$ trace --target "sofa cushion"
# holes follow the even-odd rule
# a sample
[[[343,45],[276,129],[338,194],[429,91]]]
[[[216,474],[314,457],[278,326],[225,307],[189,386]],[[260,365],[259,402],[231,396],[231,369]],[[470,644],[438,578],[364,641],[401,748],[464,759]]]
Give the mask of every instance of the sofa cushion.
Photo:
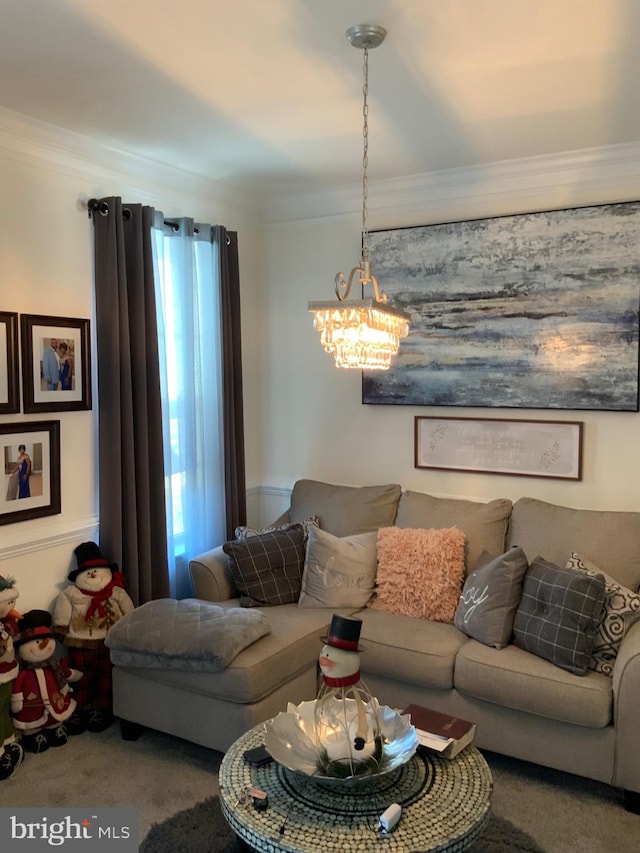
[[[344,536],[374,531],[381,527],[392,525],[395,520],[401,489],[400,485],[389,485],[354,487],[330,484],[311,480],[298,480],[294,485],[291,496],[290,518],[291,522],[300,522],[310,516],[318,516],[321,528],[337,536]]]
[[[507,552],[497,557],[493,557],[485,551],[476,567],[466,580],[455,615],[454,623],[462,631],[480,642],[499,648],[506,646],[512,640],[514,618],[521,599],[524,578],[528,567],[528,562],[521,548],[513,547]]]
[[[361,640],[363,651],[361,658],[361,670],[364,682],[369,674],[421,687],[447,690],[453,687],[454,671],[456,656],[462,646],[470,640],[452,624],[390,614],[386,612],[366,609],[358,612],[357,616],[362,619]]]
[[[602,674],[591,672],[585,677],[574,675],[541,658],[513,645],[498,650],[470,639],[458,652],[455,668],[455,688],[463,694],[501,706],[561,722],[597,728],[609,725],[612,719],[613,699],[611,680]]]
[[[573,551],[567,564],[566,568],[577,570],[593,577],[601,575],[605,582],[605,602],[601,618],[597,628],[590,666],[593,670],[612,676],[615,662],[621,642],[630,626],[640,618],[640,595],[620,585],[610,576],[588,560]]]
[[[245,607],[268,606],[297,602],[300,592],[305,550],[304,532],[301,524],[294,524],[285,530],[251,536],[244,540],[234,540],[224,544],[223,549],[229,558],[229,567],[236,587],[240,593],[240,604]]]
[[[345,537],[337,537],[316,527],[310,530],[307,542],[300,597],[298,603],[299,607],[364,607],[373,595],[377,568],[376,532],[372,532]]]
[[[640,589],[640,513],[574,509],[556,505],[530,498],[522,498],[514,504],[508,543],[522,546],[530,562],[538,554],[549,561],[563,567],[572,551],[585,555],[597,565],[623,585],[634,591]]]
[[[506,540],[512,504],[508,499],[498,499],[485,503],[471,500],[440,498],[425,494],[407,491],[401,495],[395,525],[399,527],[422,528],[442,528],[457,527],[466,534],[466,564],[467,568],[475,566],[484,550],[494,554],[502,554],[506,549]]]
[[[582,675],[588,672],[597,629],[602,613],[605,594],[605,584],[602,575],[590,577],[581,573],[559,567],[537,556],[533,561],[525,577],[521,601],[514,620],[514,636],[515,644],[575,674]]]
[[[446,622],[453,621],[463,582],[465,537],[463,532],[456,528],[436,530],[423,530],[407,528],[388,527],[379,529],[377,538],[378,566],[375,597],[370,603],[370,607],[398,614]]]

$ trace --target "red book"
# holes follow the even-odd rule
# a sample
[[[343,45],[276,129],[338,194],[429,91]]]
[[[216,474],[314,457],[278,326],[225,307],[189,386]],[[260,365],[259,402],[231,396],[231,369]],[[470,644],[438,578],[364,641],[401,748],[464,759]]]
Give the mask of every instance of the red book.
[[[418,705],[411,704],[401,713],[410,715],[412,724],[416,727],[420,744],[434,750],[446,758],[452,758],[473,741],[476,733],[476,724],[472,722]]]

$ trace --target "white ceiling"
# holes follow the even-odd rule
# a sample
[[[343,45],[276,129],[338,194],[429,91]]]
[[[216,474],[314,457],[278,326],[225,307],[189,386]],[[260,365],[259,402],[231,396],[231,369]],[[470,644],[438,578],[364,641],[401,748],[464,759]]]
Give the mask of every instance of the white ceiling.
[[[0,0],[0,106],[85,135],[116,149],[132,152],[246,190],[283,195],[356,183],[360,178],[362,145],[362,53],[349,45],[344,32],[351,24],[376,23],[389,30],[384,45],[370,52],[369,177],[376,180],[640,140],[640,86],[638,80],[640,37],[640,0],[225,0]]]

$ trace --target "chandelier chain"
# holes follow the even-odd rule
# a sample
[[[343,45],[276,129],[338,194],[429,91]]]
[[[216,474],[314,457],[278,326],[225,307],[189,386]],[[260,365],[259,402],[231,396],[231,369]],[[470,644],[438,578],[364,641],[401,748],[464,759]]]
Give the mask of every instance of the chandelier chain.
[[[363,167],[362,188],[363,199],[362,206],[362,257],[363,263],[369,260],[369,253],[367,223],[368,207],[367,208],[368,192],[368,180],[367,176],[368,160],[368,49],[366,46],[363,51],[364,56],[363,61],[363,149],[362,165]]]

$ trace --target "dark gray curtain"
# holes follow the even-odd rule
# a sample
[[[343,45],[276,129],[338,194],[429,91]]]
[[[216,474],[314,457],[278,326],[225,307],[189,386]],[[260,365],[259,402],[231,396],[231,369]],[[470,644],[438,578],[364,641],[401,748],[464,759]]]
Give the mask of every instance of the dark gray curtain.
[[[151,237],[154,209],[137,204],[122,204],[120,197],[109,197],[93,205],[95,233],[95,281],[98,381],[99,435],[99,497],[100,547],[105,556],[119,565],[125,576],[129,593],[136,604],[168,596],[169,590],[160,387]]]
[[[246,524],[246,492],[243,411],[242,363],[241,357],[240,292],[237,233],[228,231],[219,225],[216,229],[220,251],[220,268],[222,303],[221,309],[222,323],[222,359],[224,410],[223,414],[224,426],[225,489],[227,538],[233,539],[235,527]]]

